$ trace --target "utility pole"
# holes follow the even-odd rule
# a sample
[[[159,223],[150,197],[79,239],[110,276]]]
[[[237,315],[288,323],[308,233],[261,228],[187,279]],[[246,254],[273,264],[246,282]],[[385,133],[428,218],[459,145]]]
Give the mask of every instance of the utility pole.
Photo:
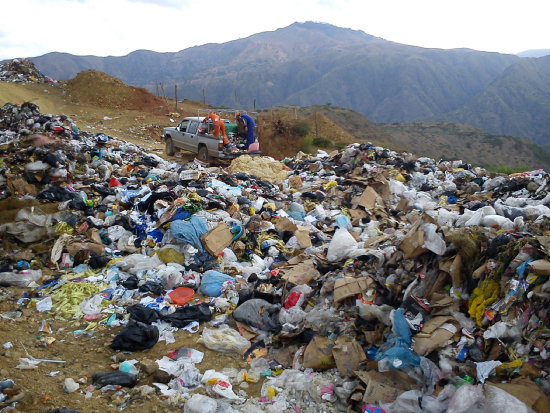
[[[317,116],[317,112],[315,112],[315,133],[317,139],[318,137],[318,127]]]
[[[177,88],[177,83],[175,86],[175,111],[177,112],[178,99]]]

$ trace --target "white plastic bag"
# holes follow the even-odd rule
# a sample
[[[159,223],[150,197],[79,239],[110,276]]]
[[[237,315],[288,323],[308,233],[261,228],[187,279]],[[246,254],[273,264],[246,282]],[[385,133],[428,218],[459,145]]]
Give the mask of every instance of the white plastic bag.
[[[437,233],[437,225],[430,223],[424,223],[418,228],[425,233],[425,235],[423,247],[433,252],[438,255],[444,255],[446,248],[446,244],[442,237]]]
[[[338,228],[335,232],[333,237],[328,247],[327,258],[329,262],[338,262],[343,260],[347,258],[353,249],[357,249],[357,243],[347,229],[343,228]]]
[[[201,337],[199,341],[209,349],[222,352],[235,352],[241,354],[252,345],[249,341],[241,336],[237,331],[224,324],[216,329],[212,329],[204,328]]]
[[[199,394],[194,394],[185,404],[183,412],[186,413],[216,413],[217,409],[217,402],[213,399],[207,396]]]

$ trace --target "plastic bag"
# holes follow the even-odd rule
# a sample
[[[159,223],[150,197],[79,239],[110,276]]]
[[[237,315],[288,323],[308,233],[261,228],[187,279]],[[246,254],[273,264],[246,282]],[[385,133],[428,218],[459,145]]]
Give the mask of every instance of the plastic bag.
[[[205,321],[211,321],[212,315],[209,305],[205,303],[201,303],[201,304],[193,306],[186,306],[177,308],[175,312],[165,315],[161,315],[161,320],[169,323],[178,328],[182,328],[186,326],[190,323],[194,321],[200,322]]]
[[[151,324],[159,319],[159,313],[155,310],[151,308],[146,307],[141,304],[136,304],[128,307],[126,309],[132,319],[146,324]]]
[[[80,308],[83,314],[88,315],[93,315],[97,314],[101,312],[100,306],[103,300],[102,296],[98,294],[93,296],[86,299],[80,303]]]
[[[228,281],[234,283],[235,279],[229,275],[213,270],[204,273],[202,279],[200,287],[200,291],[205,295],[211,297],[216,297],[220,296],[223,292],[223,284]]]
[[[350,253],[353,249],[357,248],[357,243],[355,240],[346,228],[338,228],[335,232],[333,237],[328,247],[327,258],[329,262],[338,262],[343,260],[347,258]]]
[[[421,360],[420,356],[414,353],[410,348],[412,341],[411,337],[412,335],[408,324],[404,316],[404,308],[399,308],[393,312],[393,333],[381,347],[375,357],[379,362],[379,371],[383,371],[389,368],[397,369],[401,369],[408,366],[419,366]]]
[[[425,233],[425,235],[423,247],[433,252],[438,255],[444,255],[446,248],[446,244],[442,237],[437,233],[437,225],[430,223],[424,223],[418,228]]]
[[[217,404],[216,400],[204,395],[199,394],[195,394],[185,403],[183,413],[216,413],[217,409]]]
[[[114,371],[112,372],[99,372],[92,375],[92,381],[94,385],[102,387],[108,385],[119,385],[124,387],[128,387],[132,388],[137,384],[138,380],[137,376],[133,374],[126,373],[121,371]]]
[[[145,350],[151,348],[158,342],[159,336],[159,332],[157,326],[149,325],[130,319],[128,323],[114,339],[111,345],[112,350],[123,350],[130,351]]]
[[[41,269],[37,270],[26,270],[19,273],[13,272],[0,272],[0,285],[5,286],[9,286],[26,287],[33,282],[39,281],[42,277],[42,273]]]
[[[222,352],[235,352],[241,354],[252,345],[249,341],[241,336],[237,331],[232,329],[228,325],[223,325],[216,329],[212,329],[204,328],[201,337],[199,341],[209,349]]]
[[[454,394],[449,403],[447,413],[500,413],[504,412],[525,413],[533,412],[524,403],[509,393],[497,387],[489,385],[474,385],[464,384]]]
[[[483,226],[492,228],[495,227],[499,227],[505,230],[514,230],[514,223],[509,219],[505,217],[498,215],[485,215],[481,220],[480,224]]]
[[[284,324],[289,324],[295,327],[297,327],[301,322],[305,320],[306,316],[306,312],[299,307],[295,306],[288,309],[282,308],[279,313],[279,321],[284,328]]]
[[[272,304],[262,299],[250,299],[237,307],[233,313],[233,318],[236,320],[265,331],[279,331],[281,327],[278,318],[278,314],[280,309],[280,305]]]

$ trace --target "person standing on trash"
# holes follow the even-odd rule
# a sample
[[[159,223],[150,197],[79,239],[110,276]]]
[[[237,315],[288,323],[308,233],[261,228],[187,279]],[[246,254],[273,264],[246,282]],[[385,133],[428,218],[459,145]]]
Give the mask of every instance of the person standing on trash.
[[[244,130],[246,139],[246,144],[247,148],[253,143],[255,142],[255,123],[254,119],[250,116],[246,114],[242,114],[239,112],[236,113],[236,118],[238,122],[242,122],[244,126]]]
[[[208,116],[204,118],[202,122],[206,123],[209,118],[211,120],[213,125],[214,125],[214,136],[219,137],[220,137],[220,129],[221,131],[224,145],[228,145],[228,141],[226,133],[224,121],[220,118],[220,116],[213,112],[211,112]]]

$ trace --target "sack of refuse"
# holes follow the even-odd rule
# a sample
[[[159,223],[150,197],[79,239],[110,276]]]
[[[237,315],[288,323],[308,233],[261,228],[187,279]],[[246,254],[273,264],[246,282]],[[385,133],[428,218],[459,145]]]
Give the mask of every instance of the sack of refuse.
[[[272,304],[265,300],[261,299],[250,299],[237,307],[233,313],[233,317],[235,320],[265,331],[272,331],[276,332],[280,331],[281,327],[278,317],[280,306],[275,304]]]
[[[235,352],[241,354],[252,345],[250,344],[252,343],[238,333],[238,331],[232,329],[225,324],[216,329],[212,329],[204,328],[201,337],[198,341],[204,344],[209,349],[222,352]]]
[[[211,297],[218,297],[223,293],[224,285],[227,282],[232,283],[236,282],[234,278],[226,274],[213,270],[204,273],[202,279],[200,287],[200,292],[205,295]]]
[[[348,255],[357,247],[357,243],[355,240],[346,228],[338,228],[335,232],[333,237],[328,247],[327,256],[328,262],[338,262],[348,258]]]
[[[121,350],[130,351],[145,350],[151,348],[158,342],[159,336],[159,329],[155,326],[145,324],[131,319],[128,323],[113,340],[111,347],[114,350]]]

